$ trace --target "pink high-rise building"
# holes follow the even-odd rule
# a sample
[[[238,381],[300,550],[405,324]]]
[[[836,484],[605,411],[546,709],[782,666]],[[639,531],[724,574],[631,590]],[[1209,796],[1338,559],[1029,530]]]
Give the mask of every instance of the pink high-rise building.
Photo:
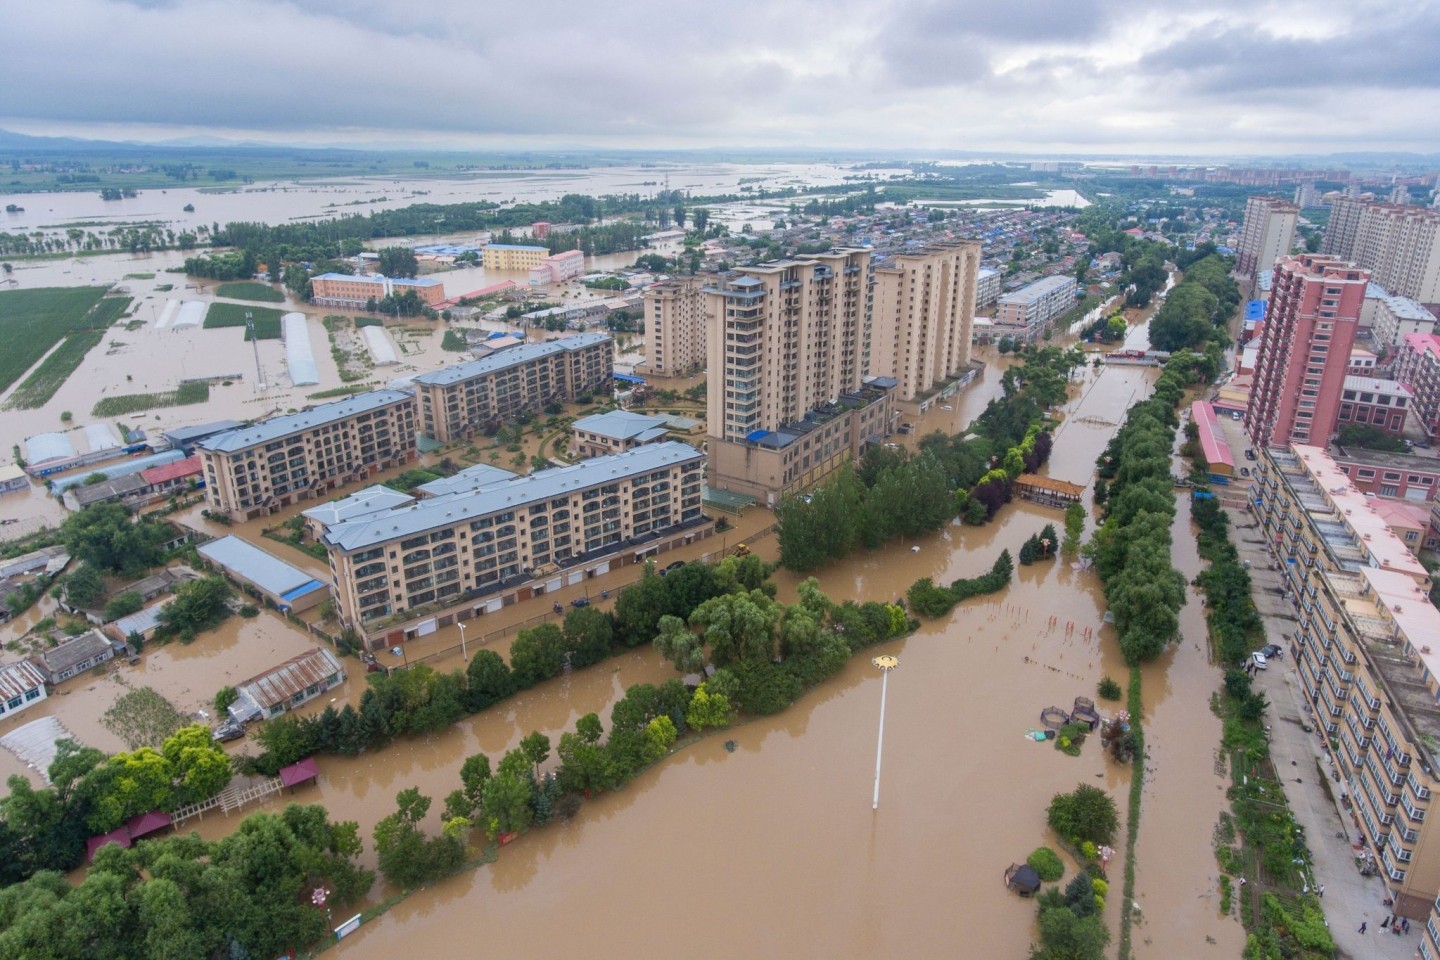
[[[1413,408],[1421,426],[1430,438],[1440,435],[1440,337],[1432,333],[1411,333],[1404,337],[1396,362],[1396,379],[1405,384],[1414,395]]]
[[[1293,443],[1325,446],[1335,430],[1357,324],[1370,274],[1332,256],[1305,254],[1284,258],[1276,263],[1265,327],[1259,347],[1252,390],[1245,416],[1245,428],[1255,445],[1287,447]]]

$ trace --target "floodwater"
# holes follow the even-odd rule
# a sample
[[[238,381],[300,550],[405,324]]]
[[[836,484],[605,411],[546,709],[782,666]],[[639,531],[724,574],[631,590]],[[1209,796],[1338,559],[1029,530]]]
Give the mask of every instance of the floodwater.
[[[219,689],[257,675],[315,645],[304,632],[293,627],[277,615],[267,611],[250,620],[234,616],[217,629],[206,633],[189,646],[173,643],[149,649],[134,667],[119,660],[60,684],[45,701],[14,716],[0,719],[0,735],[47,715],[57,716],[78,742],[112,753],[128,749],[126,744],[104,725],[103,714],[128,691],[147,686],[154,688],[182,713],[192,715],[200,711],[214,718],[213,699]],[[0,780],[18,772],[39,784],[38,773],[26,769],[13,754],[0,750]],[[17,636],[33,624],[37,611],[32,611],[9,636]],[[364,687],[362,677],[359,684],[352,682],[346,686]]]
[[[997,600],[968,603],[947,620],[927,622],[916,635],[875,650],[900,656],[887,709],[884,777],[879,812],[870,810],[879,677],[863,656],[779,717],[758,720],[683,751],[623,791],[588,803],[576,821],[535,832],[502,851],[499,861],[411,899],[341,944],[342,953],[362,958],[392,956],[401,950],[437,954],[466,936],[504,943],[511,956],[553,956],[606,944],[600,955],[658,955],[680,942],[696,956],[949,956],[962,936],[974,955],[1016,955],[1031,938],[1034,906],[1007,893],[1000,882],[1004,867],[1052,840],[1044,810],[1052,794],[1097,781],[1124,805],[1130,770],[1104,760],[1094,740],[1079,759],[1024,738],[1046,705],[1069,706],[1076,695],[1091,696],[1101,673],[1123,676],[1093,574],[1055,561],[1021,569],[1013,586]],[[1012,549],[1059,514],[1018,501],[990,528],[956,528],[830,565],[818,577],[831,597],[894,599],[921,575],[945,580],[982,573],[1002,546]],[[1085,481],[1111,430],[1077,423],[1057,449],[1054,474]],[[739,919],[722,938],[695,937],[691,911],[645,907],[663,889],[694,890],[708,911]],[[1150,372],[1118,367],[1077,384],[1075,393],[1123,404]],[[781,597],[793,598],[798,576],[781,573]],[[502,719],[512,742],[532,724]],[[459,776],[451,765],[448,777],[429,791],[442,796]],[[1112,925],[1118,914],[1118,896],[1111,898]]]
[[[158,221],[177,232],[235,221],[280,223],[363,214],[421,203],[444,204],[484,201],[506,204],[557,200],[567,194],[604,195],[632,193],[650,197],[663,190],[680,190],[696,196],[730,194],[843,184],[855,176],[873,176],[881,180],[910,173],[903,169],[855,171],[851,166],[827,163],[709,164],[680,163],[555,170],[488,171],[428,177],[362,176],[329,180],[292,180],[263,182],[237,187],[142,189],[136,198],[102,201],[97,190],[80,192],[0,195],[0,210],[11,203],[24,209],[16,213],[0,213],[0,231],[11,233],[43,231],[63,234],[68,227],[103,221],[107,226],[82,227],[99,233],[115,224]],[[857,191],[865,184],[856,180]]]
[[[1141,959],[1199,955],[1202,942],[1211,937],[1218,956],[1238,956],[1245,944],[1245,932],[1237,919],[1219,917],[1219,874],[1211,832],[1223,810],[1229,809],[1225,793],[1230,781],[1219,750],[1223,722],[1209,710],[1209,697],[1220,685],[1220,670],[1210,663],[1201,591],[1187,586],[1187,605],[1179,612],[1183,641],[1143,669],[1147,766],[1140,834],[1137,843],[1136,900],[1142,910],[1132,935],[1134,957]],[[1179,497],[1173,530],[1173,561],[1189,580],[1201,567],[1187,498]]]
[[[879,678],[863,656],[779,717],[755,721],[682,751],[617,794],[596,797],[574,821],[535,831],[502,851],[499,861],[411,898],[339,945],[343,954],[365,959],[414,952],[442,955],[464,939],[504,943],[510,956],[552,956],[574,951],[655,955],[681,942],[695,956],[832,954],[847,957],[951,955],[960,937],[979,955],[1018,955],[1033,936],[1033,904],[1008,895],[999,881],[1005,867],[1052,839],[1043,815],[1050,796],[1082,782],[1103,785],[1125,807],[1130,770],[1105,761],[1093,740],[1079,759],[1026,739],[1042,708],[1092,694],[1100,675],[1125,676],[1093,573],[1055,562],[1020,569],[1015,583],[997,601],[978,600],[877,651],[900,656],[886,715],[886,761],[879,812],[870,811]],[[1190,954],[1204,937],[1239,944],[1236,923],[1214,916],[1214,863],[1208,837],[1224,793],[1195,790],[1195,770],[1205,771],[1219,732],[1205,702],[1215,677],[1205,664],[1197,608],[1186,613],[1187,643],[1145,676],[1152,773],[1143,821],[1140,899],[1150,920],[1137,934],[1137,950]],[[358,819],[366,836],[400,789],[414,785],[439,801],[458,784],[458,765],[474,749],[497,757],[533,728],[557,738],[583,712],[607,713],[626,685],[674,675],[647,649],[541,687],[438,736],[353,760],[325,758],[321,782],[293,799],[324,801],[336,817]],[[894,598],[920,575],[947,579],[982,572],[1002,546],[1011,548],[1060,514],[1016,501],[997,524],[981,529],[959,527],[834,564],[818,575],[831,597]],[[1080,374],[1050,469],[1053,475],[1085,483],[1114,427],[1082,418],[1091,406],[1117,417],[1153,376],[1153,370],[1118,368]],[[722,938],[696,937],[692,911],[650,908],[658,889],[692,890],[701,912],[737,918]],[[781,597],[792,598],[798,577],[780,574]],[[1112,930],[1119,915],[1118,889],[1106,909]],[[218,817],[199,828],[224,832],[232,823]]]

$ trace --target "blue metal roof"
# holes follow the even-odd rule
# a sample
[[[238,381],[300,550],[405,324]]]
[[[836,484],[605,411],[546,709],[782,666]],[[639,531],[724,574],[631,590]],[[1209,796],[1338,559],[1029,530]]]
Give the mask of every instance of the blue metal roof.
[[[436,371],[419,374],[413,379],[416,383],[440,385],[448,385],[464,381],[525,363],[562,351],[572,351],[610,340],[608,334],[596,333],[585,333],[571,337],[535,344],[524,344],[508,348],[477,360],[461,363]]]
[[[264,420],[246,427],[203,439],[195,445],[201,449],[228,453],[240,451],[264,443],[390,405],[411,400],[410,394],[392,390],[378,390],[352,396],[336,402],[319,405],[309,410]]]
[[[515,510],[600,485],[622,481],[663,468],[685,463],[704,463],[705,455],[693,447],[678,441],[642,446],[623,453],[593,458],[568,466],[549,469],[459,493],[422,500],[413,505],[337,525],[329,530],[323,541],[345,551],[354,551],[426,531],[450,527],[467,519],[481,517],[503,510]]]
[[[272,595],[283,599],[290,595],[300,595],[313,589],[313,585],[325,586],[309,573],[294,566],[234,535],[229,535],[196,547],[201,556]]]

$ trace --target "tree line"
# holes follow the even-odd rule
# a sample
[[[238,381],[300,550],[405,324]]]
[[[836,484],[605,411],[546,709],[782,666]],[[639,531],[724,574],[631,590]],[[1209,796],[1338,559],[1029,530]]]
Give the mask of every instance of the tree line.
[[[1215,340],[1206,340],[1207,356],[1183,348],[1170,357],[1149,398],[1133,407],[1097,462],[1096,500],[1104,505],[1104,520],[1086,548],[1103,583],[1108,606],[1115,618],[1120,645],[1127,662],[1132,665],[1157,657],[1179,634],[1178,610],[1186,602],[1184,578],[1171,563],[1171,526],[1176,512],[1171,457],[1178,422],[1177,409],[1189,384],[1211,379],[1215,374],[1208,348]],[[1201,267],[1197,279],[1189,276],[1169,295],[1172,301],[1186,286],[1201,289],[1216,278],[1212,268],[1202,265],[1211,258],[1192,265]]]
[[[781,565],[803,573],[861,548],[874,549],[899,536],[914,537],[939,529],[956,516],[973,525],[986,524],[1013,495],[1014,482],[1021,473],[1036,471],[1048,461],[1053,441],[1043,422],[1049,408],[1066,400],[1069,371],[1084,361],[1078,350],[1028,346],[1020,354],[1023,362],[1007,369],[1002,378],[1002,395],[992,400],[963,437],[933,433],[921,439],[918,453],[878,446],[867,448],[857,469],[845,468],[810,493],[785,497],[777,511]]]

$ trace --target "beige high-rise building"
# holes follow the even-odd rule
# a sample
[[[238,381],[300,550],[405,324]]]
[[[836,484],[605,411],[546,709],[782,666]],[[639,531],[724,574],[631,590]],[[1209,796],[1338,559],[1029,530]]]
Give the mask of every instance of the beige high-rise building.
[[[329,526],[323,536],[333,577],[336,612],[343,624],[370,633],[385,629],[374,622],[400,614],[421,617],[426,606],[438,610],[468,601],[471,609],[458,617],[498,610],[505,604],[556,591],[631,560],[637,560],[707,533],[701,504],[705,455],[688,444],[669,441],[518,477],[482,464],[461,473],[476,473],[475,483],[410,504],[377,511]]]
[[[276,417],[206,438],[197,444],[206,483],[206,500],[211,509],[245,519],[271,514],[288,505],[322,495],[326,491],[413,459],[416,455],[416,401],[410,394],[390,389],[360,394],[293,414]]]
[[[1291,253],[1300,208],[1294,204],[1276,197],[1250,197],[1247,201],[1241,236],[1238,246],[1235,273],[1241,280],[1242,293],[1249,294],[1259,273],[1272,268],[1276,261]]]
[[[1426,303],[1440,302],[1440,210],[1404,205],[1368,202],[1342,198],[1335,202],[1325,238],[1324,249],[1371,272],[1373,279],[1392,294]]]
[[[868,374],[896,379],[895,398],[901,402],[913,401],[945,385],[968,369],[981,248],[977,241],[938,246],[892,256],[874,269],[875,276]]]
[[[707,421],[711,486],[753,496],[772,505],[785,493],[811,485],[858,456],[867,442],[878,441],[892,428],[893,405],[889,382],[866,384],[864,374],[870,347],[871,275],[869,250],[842,249],[745,268],[723,275],[703,291],[709,316]]]
[[[706,361],[706,318],[700,284],[692,279],[655,284],[644,291],[644,317],[649,344],[648,369],[653,375],[664,377],[686,376],[704,368]]]
[[[607,334],[584,333],[543,343],[511,346],[485,357],[417,375],[412,379],[419,406],[421,433],[443,443],[508,424],[526,412],[534,412],[552,401],[574,401],[598,391],[607,391],[613,376],[613,341]]]

